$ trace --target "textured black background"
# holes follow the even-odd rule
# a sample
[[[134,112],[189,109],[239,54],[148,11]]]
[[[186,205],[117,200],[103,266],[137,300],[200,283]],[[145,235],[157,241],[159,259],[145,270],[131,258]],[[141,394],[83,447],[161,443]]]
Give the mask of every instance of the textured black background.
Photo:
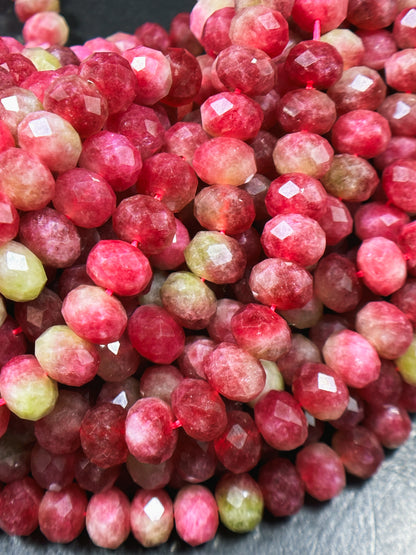
[[[214,541],[198,548],[189,548],[174,535],[169,544],[150,550],[151,554],[181,553],[206,555],[217,553],[230,555],[259,554],[353,555],[382,555],[386,554],[409,555],[416,553],[416,455],[415,432],[408,443],[397,451],[387,453],[386,461],[376,476],[366,482],[349,478],[346,490],[337,498],[327,503],[319,503],[309,499],[300,513],[290,519],[274,519],[266,514],[261,526],[251,534],[239,536],[231,534],[222,528]],[[96,36],[106,36],[117,31],[133,32],[137,26],[147,21],[158,22],[167,27],[174,14],[183,11],[190,11],[194,2],[190,0],[179,0],[175,2],[167,0],[61,0],[61,9],[71,28],[71,43],[78,43]],[[28,538],[13,538],[0,533],[0,553],[12,555],[46,555],[98,554],[107,552],[92,545],[85,533],[77,540],[68,545],[48,544],[39,531]],[[0,0],[0,35],[19,36],[20,26],[16,23],[13,13],[13,4],[11,0]],[[116,553],[128,554],[146,552],[131,538]]]

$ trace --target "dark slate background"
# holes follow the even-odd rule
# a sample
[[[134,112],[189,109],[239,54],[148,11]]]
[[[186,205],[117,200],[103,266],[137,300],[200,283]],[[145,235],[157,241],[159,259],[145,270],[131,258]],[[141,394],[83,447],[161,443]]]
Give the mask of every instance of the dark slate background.
[[[249,535],[235,535],[222,528],[214,541],[197,548],[188,547],[174,534],[169,544],[148,551],[153,555],[172,553],[203,555],[214,554],[240,555],[245,554],[261,555],[265,554],[348,555],[411,555],[416,553],[416,455],[415,432],[406,444],[396,451],[386,453],[386,461],[376,476],[365,482],[349,477],[347,487],[339,497],[327,503],[318,503],[309,498],[301,512],[290,519],[275,519],[266,514],[261,526]],[[97,36],[106,36],[117,31],[133,32],[136,27],[147,21],[157,22],[167,27],[171,19],[176,13],[191,10],[194,2],[190,0],[179,0],[175,2],[168,0],[61,0],[61,10],[71,28],[71,43],[75,44]],[[108,551],[93,546],[85,533],[77,540],[68,545],[48,544],[39,531],[28,538],[8,537],[0,532],[0,553],[11,555],[73,555],[101,554]],[[21,27],[14,19],[12,0],[0,0],[0,35],[10,35],[19,37]],[[131,536],[128,541],[116,552],[124,555],[146,552]]]

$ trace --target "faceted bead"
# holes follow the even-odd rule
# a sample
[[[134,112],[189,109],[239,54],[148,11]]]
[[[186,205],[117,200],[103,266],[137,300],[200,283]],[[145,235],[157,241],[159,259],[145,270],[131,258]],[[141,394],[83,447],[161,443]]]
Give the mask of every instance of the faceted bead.
[[[209,139],[209,135],[204,131],[199,123],[195,122],[186,122],[182,121],[174,124],[165,132],[165,148],[167,152],[182,157],[191,165],[195,150],[201,145],[201,144]]]
[[[243,184],[250,180],[256,172],[256,166],[253,149],[241,140],[230,137],[215,137],[201,144],[195,151],[192,163],[193,167],[199,178],[209,185],[234,185],[238,186]]]
[[[265,6],[260,5],[248,7],[238,11],[231,22],[230,31],[230,37],[232,44],[241,45],[260,49],[270,56],[275,57],[282,53],[289,39],[287,22],[280,12]]]
[[[94,134],[86,139],[83,143],[82,150],[79,160],[79,166],[99,175],[107,181],[114,191],[123,191],[129,188],[135,184],[142,167],[142,162],[140,154],[138,150],[128,138],[123,135],[104,130]]]
[[[357,392],[364,401],[370,405],[383,405],[389,403],[394,404],[398,404],[402,390],[402,381],[400,375],[392,361],[381,359],[381,365],[379,377],[375,380]]]
[[[156,364],[171,364],[183,351],[185,340],[185,336],[183,330],[166,310],[158,306],[151,304],[147,304],[137,308],[130,317],[128,325],[128,332],[129,338],[133,346],[140,354]]]
[[[274,448],[278,450],[288,451],[296,448],[303,444],[307,437],[307,422],[301,407],[294,397],[287,392],[283,391],[270,391],[255,405],[254,410],[255,421],[259,431],[267,443]]]
[[[332,420],[340,417],[347,407],[349,398],[348,390],[342,378],[328,366],[318,363],[305,363],[300,368],[293,382],[292,387],[293,394],[295,398],[312,416],[321,420]]]
[[[263,494],[265,506],[272,515],[276,517],[283,517],[296,514],[303,507],[304,499],[305,487],[295,467],[289,460],[279,457],[275,457],[261,466],[258,478],[258,482]]]
[[[165,55],[170,65],[172,77],[172,84],[167,95],[162,100],[162,102],[171,106],[181,106],[190,103],[198,94],[202,79],[202,73],[197,60],[190,52],[183,48],[168,47],[165,51]]]
[[[235,44],[222,50],[218,55],[214,62],[213,71],[221,84],[230,90],[238,90],[251,97],[266,94],[272,90],[275,78],[275,70],[270,57],[264,51],[245,45],[237,45]]]
[[[181,488],[176,496],[173,507],[174,510],[176,531],[181,539],[192,546],[197,546],[211,540],[215,537],[219,523],[217,503],[211,491],[204,486],[198,485],[190,485]]]
[[[58,492],[48,491],[44,494],[39,507],[39,526],[41,531],[48,541],[56,543],[69,543],[79,536],[85,525],[85,514],[87,506],[87,497],[83,489],[77,484],[73,483]]]
[[[362,289],[361,284],[357,276],[357,270],[353,262],[346,257],[336,253],[332,253],[322,258],[319,262],[314,272],[314,292],[325,306],[338,313],[343,313],[355,309],[362,297]]]
[[[297,308],[286,310],[279,310],[279,314],[286,320],[289,325],[295,327],[299,330],[310,328],[314,325],[321,319],[323,312],[323,303],[314,295],[304,306]]]
[[[403,407],[394,405],[390,403],[385,405],[371,406],[367,412],[366,418],[363,424],[376,435],[383,446],[389,449],[396,449],[408,440],[411,432],[412,423],[407,411]]]
[[[381,104],[378,108],[379,113],[388,120],[393,135],[414,137],[416,133],[416,95],[407,93],[396,93],[388,96]]]
[[[392,205],[388,205],[381,202],[374,201],[364,204],[358,208],[354,215],[355,234],[362,240],[374,237],[381,236],[397,243],[402,226],[409,223],[409,217],[405,212]]]
[[[414,189],[413,185],[416,174],[416,160],[408,159],[399,159],[384,169],[382,176],[382,183],[384,191],[391,202],[396,206],[406,212],[411,213],[416,213],[416,198],[413,194]]]
[[[43,493],[41,487],[29,476],[16,480],[6,485],[0,493],[0,526],[4,533],[14,536],[28,536],[34,532],[38,525],[38,512]]]
[[[79,391],[61,389],[55,405],[52,411],[35,423],[35,433],[38,443],[45,449],[55,454],[66,454],[74,452],[80,447],[80,436],[79,434],[82,420],[89,406],[88,402]]]
[[[361,39],[364,45],[364,54],[360,64],[376,70],[384,69],[385,61],[398,50],[397,45],[391,32],[388,30],[380,28],[376,30],[367,30],[357,29],[356,33]]]
[[[362,65],[356,67],[352,67],[344,71],[339,80],[329,88],[327,94],[332,99],[336,106],[336,110],[339,116],[352,110],[362,109],[371,110],[377,109],[386,97],[386,86],[379,73],[375,70]]]
[[[301,307],[311,300],[313,292],[312,277],[304,268],[293,262],[283,260],[279,258],[267,259],[255,265],[251,271],[249,281],[249,285],[255,299],[259,302],[270,306],[273,305],[279,310],[287,310]]]
[[[160,150],[164,143],[164,129],[155,111],[151,108],[132,103],[126,111],[111,115],[107,122],[107,127],[108,131],[121,134],[127,137],[139,151],[143,160],[154,154]]]
[[[416,385],[415,366],[416,344],[416,336],[414,335],[410,345],[405,353],[395,361],[399,372],[404,382],[412,386]]]
[[[25,211],[41,209],[47,205],[53,197],[55,192],[55,181],[50,171],[37,155],[28,152],[20,148],[12,147],[0,153],[0,188],[2,193],[7,195],[16,209]]]
[[[128,498],[122,491],[117,488],[112,488],[104,492],[98,493],[92,496],[88,503],[86,514],[86,528],[89,536],[93,543],[100,547],[111,549],[116,549],[126,540],[130,532],[130,504]]]
[[[395,53],[386,60],[385,65],[385,76],[387,84],[398,91],[414,93],[416,92],[416,80],[415,76],[416,60],[416,54],[413,48],[408,48]]]
[[[186,341],[184,349],[178,360],[179,367],[183,375],[188,378],[200,378],[205,379],[204,367],[206,358],[215,347],[216,343],[210,339],[209,339],[204,336],[191,336],[186,339]],[[218,302],[217,304],[217,311],[218,309]]]
[[[333,498],[338,495],[346,485],[346,480],[344,467],[341,459],[329,446],[323,443],[311,443],[300,450],[296,456],[296,468],[301,478],[305,485],[306,492],[319,501],[325,501]]]
[[[337,50],[331,44],[320,41],[312,40],[308,40],[300,42],[291,49],[284,63],[284,68],[290,78],[296,83],[301,86],[305,86],[311,82],[316,89],[327,89],[337,81],[341,76],[343,68],[343,61],[341,56]]]
[[[263,113],[259,105],[253,100],[244,94],[232,92],[222,92],[208,98],[200,107],[203,128],[210,136],[219,136],[232,137],[237,139],[246,140],[256,137],[263,121]]]
[[[166,153],[160,153],[152,156],[145,160],[136,185],[137,193],[152,196],[160,200],[173,212],[179,212],[189,203],[194,199],[196,193],[198,182],[197,176],[190,165],[180,157],[174,154]]]
[[[207,379],[211,386],[228,399],[244,402],[248,402],[258,396],[263,389],[265,384],[265,372],[259,361],[243,349],[232,343],[222,342],[212,351],[208,358],[204,369]]]
[[[75,454],[58,455],[49,452],[36,443],[33,448],[31,454],[31,473],[33,477],[40,486],[45,489],[49,489],[53,491],[58,491],[72,483],[74,476]]]
[[[0,376],[0,386],[3,397],[10,411],[23,419],[35,421],[41,418],[52,411],[58,396],[58,391],[56,383],[48,377],[33,355],[21,355],[13,358],[4,365]]]
[[[344,329],[349,329],[350,325],[347,319],[339,315],[331,314],[324,314],[318,323],[309,330],[309,338],[316,345],[319,350],[322,350],[324,344],[330,335]]]
[[[231,326],[231,321],[235,313],[243,306],[242,303],[234,299],[222,298],[217,301],[216,312],[214,316],[211,319],[207,327],[208,334],[214,341],[219,342],[225,341],[230,343],[234,343],[235,339],[232,333]]]
[[[321,35],[320,40],[327,42],[336,48],[341,55],[343,60],[343,67],[344,71],[352,67],[359,66],[362,62],[364,51],[364,47],[363,42],[357,34],[348,29],[342,28],[337,28]]]
[[[130,514],[131,531],[136,540],[144,547],[152,547],[163,544],[167,542],[174,526],[173,505],[169,496],[163,489],[152,488],[137,491],[131,503]]]
[[[347,407],[342,415],[337,419],[330,421],[332,427],[336,429],[352,429],[358,424],[363,421],[365,414],[365,407],[364,403],[361,398],[357,396],[353,396],[350,394],[348,403]],[[363,389],[365,388],[361,388],[360,391]]]
[[[390,164],[402,158],[416,159],[416,137],[410,137],[392,136],[384,152],[374,158],[373,162],[375,167],[379,170],[382,171]]]
[[[39,44],[49,43],[49,45],[54,44],[58,44],[63,45],[67,42],[69,34],[69,28],[65,18],[61,15],[53,11],[37,12],[25,21],[22,32],[25,43],[35,41]]]
[[[235,473],[226,473],[219,481],[215,489],[215,497],[218,507],[221,522],[230,530],[234,532],[241,533],[249,532],[256,528],[261,521],[263,514],[263,496],[260,488],[256,481],[247,473],[233,474]]]
[[[118,299],[109,295],[101,288],[97,286],[80,285],[68,293],[64,300],[62,308],[62,313],[67,324],[77,335],[93,343],[104,344],[110,343],[119,339],[123,333],[127,325],[127,316],[122,304]]]
[[[324,138],[319,135],[306,131],[302,131],[285,135],[278,140],[272,153],[273,159],[276,169],[279,174],[285,174],[293,172],[297,172],[304,173],[317,179],[321,178],[330,168],[334,152],[329,142]]]
[[[213,55],[217,55],[231,45],[229,34],[231,22],[235,14],[235,9],[232,7],[226,7],[217,10],[209,16],[205,23],[200,41],[205,51]]]
[[[17,236],[19,229],[19,215],[16,209],[11,201],[7,195],[0,191],[0,245],[6,243],[11,240]]]
[[[75,480],[83,490],[96,493],[110,489],[119,477],[121,466],[118,465],[107,468],[103,468],[91,462],[80,449],[78,452],[78,457],[75,468]]]
[[[322,256],[325,250],[326,244],[325,233],[316,221],[309,217],[298,214],[292,214],[279,214],[275,216],[265,224],[261,238],[261,242],[265,253],[269,258],[279,258],[290,261],[295,262],[301,266],[306,267],[314,265]]]
[[[376,189],[379,182],[379,178],[376,171],[370,163],[362,157],[346,153],[335,155],[327,173],[323,175],[321,180],[327,192],[340,200],[355,202],[362,202],[369,199]]]
[[[377,352],[365,337],[354,331],[348,330],[343,330],[331,335],[324,344],[322,351],[323,356],[326,364],[340,376],[347,385],[357,388],[364,387],[378,378],[381,364]]]
[[[381,29],[390,25],[395,19],[397,9],[395,0],[386,0],[381,3],[377,0],[349,0],[347,16],[348,21],[360,29],[366,29],[370,30]]]
[[[395,360],[406,352],[413,338],[413,329],[411,323],[404,313],[392,303],[381,301],[368,303],[357,312],[355,323],[356,330],[371,343],[378,353],[380,357],[391,360]]]
[[[215,452],[220,462],[229,470],[237,474],[247,472],[255,467],[259,461],[261,450],[261,437],[253,420],[248,413],[237,410],[233,410],[228,413],[228,424],[222,435],[214,441]]]
[[[113,382],[105,382],[101,388],[97,398],[97,403],[110,403],[121,406],[124,409],[128,410],[140,397],[140,381],[133,377],[129,377],[123,381]]]
[[[177,441],[178,432],[172,426],[174,419],[172,411],[169,405],[160,399],[156,398],[148,397],[140,399],[129,409],[126,420],[126,440],[129,451],[135,458],[141,462],[153,464],[159,464],[169,459],[173,454]]]
[[[108,468],[125,462],[127,455],[127,448],[125,440],[125,429],[126,411],[121,406],[110,403],[100,403],[86,412],[82,420],[80,430],[80,437],[82,449],[89,460],[95,464],[103,468]]]
[[[299,333],[293,333],[291,337],[291,349],[277,360],[278,367],[284,379],[286,385],[291,386],[294,378],[297,372],[302,365],[307,362],[322,362],[320,351],[317,346],[313,342],[303,335]]]
[[[317,221],[325,232],[326,236],[326,242],[327,246],[331,246],[335,245],[348,236],[353,231],[353,220],[347,206],[340,200],[334,196],[328,194],[327,199],[326,210],[323,216]]]
[[[216,451],[215,453],[213,442],[206,442],[198,441],[190,437],[184,432],[180,430],[177,446],[172,460],[178,477],[189,483],[201,483],[210,479],[215,473],[217,462]]]
[[[17,139],[17,128],[19,124],[29,113],[42,110],[42,105],[34,93],[20,87],[12,86],[0,91],[0,115],[1,119],[8,127],[14,139]],[[26,58],[23,58],[30,63]]]
[[[407,273],[405,260],[402,253],[397,245],[388,239],[380,236],[364,240],[357,252],[357,267],[363,274],[363,280],[365,285],[373,292],[378,295],[387,296],[393,293],[399,289],[404,285]]]
[[[163,306],[175,319],[182,326],[189,329],[202,329],[206,327],[211,318],[215,314],[216,306],[216,299],[215,295],[209,287],[201,280],[197,276],[190,272],[174,272],[169,275],[162,287],[160,293]]]
[[[322,135],[329,132],[336,119],[336,106],[329,96],[322,92],[315,89],[296,89],[286,93],[280,100],[277,111],[278,122],[284,130],[289,133],[303,130]]]
[[[252,225],[255,216],[254,203],[248,192],[242,188],[229,185],[214,185],[203,188],[196,196],[194,203],[194,211],[195,217],[202,226],[211,231],[216,231],[223,232],[228,235],[233,235],[244,232]]]
[[[200,379],[196,379],[186,378],[176,387],[172,394],[172,409],[175,415],[179,420],[185,432],[191,437],[197,440],[204,441],[210,441],[214,440],[221,435],[227,424],[227,418],[225,406],[218,392],[205,381]]]
[[[350,430],[340,430],[335,433],[332,439],[332,447],[341,459],[347,472],[362,479],[366,479],[375,474],[384,459],[384,453],[381,445],[375,434],[363,426],[357,426]]]
[[[113,226],[114,230],[120,239],[128,242],[137,241],[140,249],[146,255],[156,254],[168,246],[173,240],[176,229],[175,219],[173,214],[161,201],[146,195],[133,195],[121,201],[114,212],[113,219]]]
[[[173,463],[172,458],[160,464],[156,465],[139,462],[136,458],[129,454],[127,459],[126,466],[128,472],[134,482],[146,490],[165,487],[169,483],[173,468]]]
[[[397,44],[400,49],[413,48],[416,43],[416,10],[413,8],[402,9],[395,19],[393,29],[393,35]]]
[[[9,420],[8,428],[0,439],[0,447],[1,451],[0,464],[0,478],[3,484],[8,484],[24,478],[30,473],[30,458],[34,440],[33,437],[33,428],[29,429],[27,425],[29,421],[23,423],[15,418],[11,412]],[[22,438],[22,431],[24,435]]]
[[[411,278],[407,279],[403,287],[393,294],[390,301],[402,311],[410,321],[415,329],[416,323],[416,280]]]
[[[140,397],[158,397],[170,405],[172,392],[175,388],[182,380],[184,376],[182,374],[174,365],[159,365],[157,366],[149,366],[143,373],[140,379]]]
[[[340,116],[332,128],[332,143],[336,151],[343,153],[351,154],[365,158],[372,158],[384,151],[391,137],[391,133],[388,121],[382,116],[376,112],[369,110],[352,110]]]
[[[116,240],[101,240],[91,250],[87,259],[86,269],[88,274],[96,285],[112,291],[116,294],[123,296],[136,295],[143,291],[147,286],[152,276],[151,268],[148,260],[139,249],[124,241]]]
[[[196,56],[202,52],[202,46],[190,29],[190,13],[186,12],[181,12],[173,17],[170,24],[169,31],[169,37],[172,46],[177,47],[185,48],[194,55]]]
[[[302,173],[287,173],[279,177],[271,182],[264,201],[268,213],[273,217],[279,214],[297,213],[317,220],[321,218],[326,212],[327,195],[322,185],[317,179]]]
[[[176,231],[171,243],[157,254],[149,255],[149,260],[153,269],[166,270],[174,270],[181,266],[185,263],[184,251],[190,241],[189,233],[185,226],[179,219],[175,218]]]
[[[325,33],[340,26],[347,15],[348,0],[339,1],[335,0],[330,1],[326,0],[315,1],[317,0],[295,0],[291,15],[294,21],[302,30],[312,32],[314,28],[314,24],[315,20],[319,20],[321,25],[322,32]]]

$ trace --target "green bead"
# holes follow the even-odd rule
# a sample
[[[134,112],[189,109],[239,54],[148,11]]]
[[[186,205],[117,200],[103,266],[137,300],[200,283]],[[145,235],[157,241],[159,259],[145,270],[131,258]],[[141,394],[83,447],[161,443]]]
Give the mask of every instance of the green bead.
[[[404,381],[412,386],[416,386],[416,336],[414,336],[412,341],[406,352],[402,356],[396,360],[396,364],[399,371]]]
[[[238,533],[246,533],[251,531],[261,522],[263,513],[264,506],[263,497],[260,488],[253,478],[248,473],[238,474],[227,473],[221,479],[217,485],[215,492],[215,496],[221,521],[229,530]]]
[[[0,293],[8,299],[18,302],[24,302],[36,299],[46,284],[47,278],[45,271],[41,262],[37,256],[24,245],[15,241],[10,241],[0,247]]]

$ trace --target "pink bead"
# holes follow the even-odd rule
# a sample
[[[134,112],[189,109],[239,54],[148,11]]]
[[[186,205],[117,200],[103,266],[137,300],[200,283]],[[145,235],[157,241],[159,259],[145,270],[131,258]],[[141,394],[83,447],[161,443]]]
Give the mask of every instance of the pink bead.
[[[350,429],[354,428],[358,424],[363,421],[365,414],[365,405],[361,398],[357,396],[353,396],[350,394],[348,403],[347,407],[342,415],[337,419],[331,421],[331,425],[336,429]]]
[[[416,325],[416,304],[415,300],[416,292],[416,279],[411,279],[407,279],[403,287],[393,294],[391,298],[391,302],[401,310],[411,322],[414,329]]]
[[[358,237],[362,240],[373,237],[382,236],[392,241],[397,242],[401,228],[410,221],[407,214],[394,206],[375,201],[362,205],[356,212],[354,216],[355,232]]]
[[[340,417],[347,407],[349,398],[348,389],[341,377],[328,366],[318,363],[305,363],[300,368],[293,382],[292,387],[293,395],[303,408],[309,412],[312,416],[321,420],[332,420]]]
[[[374,165],[378,170],[382,171],[390,164],[402,158],[416,159],[416,138],[404,136],[406,137],[393,136],[389,142],[384,152],[373,159]]]
[[[181,488],[175,498],[174,505],[175,525],[178,535],[187,543],[193,546],[196,546],[212,540],[216,534],[219,522],[217,505],[214,496],[206,487],[198,485],[192,485]]]
[[[174,525],[173,506],[172,502],[168,494],[164,490],[153,488],[148,490],[138,490],[135,495],[131,503],[130,514],[131,531],[137,541],[145,547],[151,547],[163,544],[168,541]]]
[[[398,91],[409,92],[411,93],[416,92],[416,80],[415,76],[416,58],[416,54],[413,48],[408,48],[395,53],[386,60],[385,65],[385,72],[387,84]]]
[[[391,202],[396,206],[405,212],[412,213],[416,213],[416,196],[413,195],[414,190],[412,184],[416,175],[416,160],[410,159],[399,159],[384,169],[382,176],[382,183],[384,191]]]
[[[339,456],[327,445],[323,443],[311,443],[300,450],[296,457],[296,468],[305,486],[307,493],[320,501],[325,501],[331,499],[340,494],[346,483],[345,470],[342,462]],[[324,467],[325,472],[321,471]]]
[[[295,375],[301,366],[307,362],[322,362],[320,351],[317,346],[313,342],[303,335],[299,333],[292,333],[290,350],[284,355],[277,360],[278,367],[284,379],[286,385],[291,386]]]
[[[279,258],[271,258],[263,261],[255,265],[250,273],[249,284],[251,290],[256,301],[270,306],[273,305],[279,310],[287,310],[301,307],[311,300],[312,296],[312,277],[304,268],[293,262],[283,260]]]
[[[172,154],[175,154],[182,157],[191,165],[195,150],[203,143],[207,141],[209,137],[200,124],[195,122],[178,122],[171,126],[165,133],[166,151]]]
[[[23,333],[17,334],[12,332],[19,326],[11,316],[7,316],[4,322],[0,328],[0,364],[2,366],[12,358],[19,355],[25,354],[27,351],[27,342]]]
[[[156,305],[144,305],[137,308],[131,316],[129,320],[128,329],[129,338],[134,348],[143,356],[157,364],[170,364],[180,355],[184,347],[185,337],[183,330],[166,310]]]
[[[413,48],[416,43],[416,37],[415,24],[416,10],[413,8],[409,8],[401,11],[395,18],[393,29],[393,35],[397,44],[400,49]]]
[[[256,166],[253,149],[241,140],[229,137],[215,137],[199,146],[195,151],[192,164],[195,171],[200,179],[206,183],[211,185],[215,184],[220,185],[242,185],[251,179],[256,172]]]
[[[0,493],[0,528],[7,534],[15,536],[28,536],[34,532],[38,525],[38,512],[43,493],[41,489],[31,477],[25,477],[24,478],[14,481],[4,487]]]
[[[105,382],[101,388],[97,399],[97,403],[110,403],[121,406],[124,409],[128,410],[140,397],[140,385],[138,380],[133,377],[128,377],[122,381],[114,382]]]
[[[183,375],[188,378],[200,378],[205,379],[205,374],[204,369],[206,358],[212,351],[215,347],[215,342],[203,336],[191,336],[186,339],[186,341],[184,349],[178,360],[179,367]],[[221,301],[218,301],[217,306],[217,313],[218,311],[219,305]],[[211,322],[215,317],[215,315],[211,320]]]
[[[48,541],[58,543],[69,543],[79,536],[85,525],[85,513],[87,506],[87,498],[85,493],[78,484],[74,483],[58,492],[48,491],[44,494],[39,507],[39,526],[41,531]]]
[[[134,74],[127,61],[119,54],[115,52],[96,52],[81,63],[79,73],[82,78],[94,84],[107,101],[108,109],[109,114],[119,113],[127,109],[131,105],[135,98],[137,90],[137,84]]]
[[[285,354],[289,350],[291,341],[290,330],[284,319],[268,308],[261,305],[253,304],[248,304],[236,312],[231,320],[231,330],[238,345],[258,359],[275,360]]]
[[[273,217],[279,214],[297,213],[317,220],[323,216],[326,210],[327,196],[326,192],[318,180],[305,174],[299,173],[289,173],[281,176],[271,182],[264,201],[269,214]]]
[[[163,103],[172,106],[181,106],[190,103],[198,94],[202,79],[202,73],[197,60],[190,52],[183,48],[168,47],[165,52],[166,57],[170,65],[172,74],[172,84],[168,93],[163,99]]]
[[[19,229],[19,215],[16,209],[6,194],[0,192],[0,244],[4,244],[13,239],[17,236]]]
[[[232,44],[229,35],[231,21],[235,14],[235,9],[232,7],[224,7],[213,12],[208,18],[205,23],[200,41],[206,52],[213,55],[217,55],[226,48]]]
[[[320,0],[317,2],[314,0],[295,0],[291,15],[294,21],[302,30],[312,32],[314,28],[314,21],[319,19],[322,33],[325,33],[340,26],[347,15],[348,0],[343,0],[340,2],[336,0]]]
[[[289,460],[279,457],[275,457],[263,465],[260,469],[258,479],[258,483],[261,489],[264,499],[265,506],[274,517],[283,517],[296,514],[303,507],[304,499],[305,487],[295,467]]]
[[[143,291],[147,286],[152,276],[152,272],[148,259],[143,255],[139,249],[123,241],[113,240],[104,240],[97,243],[91,250],[88,256],[86,268],[88,274],[96,285],[108,289],[121,296],[136,295]]]
[[[79,451],[75,469],[75,480],[83,490],[96,493],[110,489],[118,478],[120,474],[121,465],[103,468],[89,461],[81,451]]]
[[[176,231],[171,243],[164,249],[158,253],[149,256],[149,260],[153,268],[156,268],[162,270],[171,270],[176,269],[185,262],[184,252],[190,241],[188,230],[182,222],[176,218],[175,219]]]
[[[138,38],[139,42],[147,47],[163,51],[167,49],[170,45],[170,40],[167,31],[162,27],[156,23],[147,22],[137,27],[134,34]]]
[[[173,469],[173,463],[172,458],[158,465],[154,465],[140,462],[134,457],[132,455],[128,455],[126,466],[128,472],[135,483],[136,483],[145,490],[160,488],[164,487],[169,483]]]
[[[67,324],[77,335],[93,343],[104,344],[110,343],[119,339],[123,333],[127,325],[127,315],[121,303],[117,298],[110,296],[101,288],[97,286],[84,285],[80,285],[68,293],[63,302],[62,309],[62,313]]]
[[[288,392],[271,390],[256,403],[254,410],[255,421],[258,428],[265,441],[275,449],[279,450],[288,451],[296,448],[303,444],[307,437],[307,421],[299,403]]]
[[[357,251],[357,267],[363,274],[363,280],[366,286],[373,292],[379,295],[387,296],[395,292],[403,286],[407,276],[406,262],[401,251],[397,245],[391,241],[382,237],[375,237],[364,241]]]
[[[327,89],[337,81],[341,77],[343,66],[343,61],[341,56],[334,46],[328,43],[322,41],[310,40],[300,42],[291,49],[284,63],[284,69],[292,80],[299,85],[305,86],[309,83],[318,89]]]
[[[39,444],[35,444],[31,453],[31,473],[38,485],[45,489],[49,489],[53,491],[58,491],[72,483],[74,477],[75,455],[74,453],[62,455],[53,454],[42,448]]]
[[[322,135],[329,132],[336,119],[336,108],[335,104],[328,95],[315,89],[296,89],[286,93],[280,100],[277,111],[278,122],[286,132],[307,131]]]
[[[332,447],[341,459],[347,472],[362,479],[366,479],[375,474],[384,459],[384,453],[381,445],[375,434],[363,426],[357,426],[350,430],[340,430],[335,433],[332,439]]]
[[[43,43],[48,43],[48,45],[56,44],[63,45],[67,42],[69,33],[69,27],[64,17],[53,11],[46,11],[37,13],[36,13],[26,20],[23,27],[23,38],[26,43],[30,41],[36,42],[39,45]]]
[[[167,247],[173,240],[176,229],[175,219],[173,214],[161,201],[146,195],[133,195],[121,201],[114,213],[113,218],[113,226],[114,230],[120,239],[128,242],[137,241],[140,250],[146,255],[157,254]]]
[[[389,449],[396,449],[408,440],[411,432],[412,424],[411,420],[406,410],[402,407],[390,403],[385,405],[373,406],[369,408],[364,425],[376,435],[383,446]]]
[[[140,399],[129,409],[126,420],[126,442],[130,453],[139,461],[150,464],[159,464],[169,459],[173,454],[177,441],[178,432],[172,426],[174,420],[174,416],[169,405],[160,399],[152,397],[149,397]]]
[[[172,394],[172,409],[175,415],[179,420],[185,432],[191,437],[197,440],[204,441],[211,441],[219,437],[226,427],[227,421],[225,406],[219,394],[205,380],[186,378],[176,387]]]
[[[304,173],[317,179],[321,178],[329,169],[333,158],[334,152],[332,147],[328,141],[319,135],[305,131],[285,135],[278,140],[273,151],[273,159],[277,172],[281,174],[296,172]]]
[[[309,217],[298,214],[292,214],[279,214],[275,216],[265,224],[261,238],[261,242],[265,253],[269,258],[280,258],[294,262],[304,267],[312,266],[319,260],[325,251],[326,243],[325,233],[316,221]]]
[[[332,129],[332,140],[334,148],[339,152],[352,154],[366,158],[372,158],[384,151],[391,137],[391,132],[388,122],[384,117],[377,113],[369,110],[352,110],[338,118]]]
[[[343,330],[330,336],[323,346],[322,353],[326,364],[340,376],[348,386],[359,388],[364,387],[378,378],[380,370],[381,363],[376,350],[363,336],[356,332],[349,330]]]
[[[188,436],[184,431],[180,431],[176,449],[172,459],[177,478],[185,481],[189,483],[201,483],[208,480],[214,476],[218,462],[214,448],[213,442],[204,442],[196,440]]]
[[[353,220],[347,206],[340,200],[332,195],[328,195],[327,200],[326,213],[317,221],[325,232],[326,236],[326,242],[328,246],[332,246],[338,243],[352,232],[353,226]]]
[[[238,90],[249,96],[265,95],[273,89],[275,78],[275,69],[269,56],[262,50],[246,45],[240,45],[234,44],[220,51],[213,64],[212,70],[221,85],[226,88],[233,91]]]
[[[398,50],[397,45],[391,32],[385,29],[371,30],[365,30],[357,29],[356,33],[362,40],[364,47],[364,54],[360,64],[376,70],[384,69],[384,65],[387,59],[394,54]]]
[[[100,547],[111,549],[115,549],[121,545],[127,538],[130,532],[130,504],[128,498],[122,491],[117,488],[112,489],[93,495],[89,501],[86,512],[86,528],[89,536],[94,544]]]
[[[377,379],[361,389],[358,393],[363,400],[370,405],[384,405],[388,403],[398,404],[402,390],[402,381],[399,373],[395,365],[392,361],[381,359],[381,365],[379,377]]]
[[[407,93],[398,93],[389,95],[379,107],[378,112],[385,117],[388,121],[393,135],[408,136],[413,138],[416,133],[416,95]]]
[[[195,196],[194,209],[195,217],[203,227],[209,230],[223,232],[229,235],[234,235],[245,231],[252,225],[255,216],[254,205],[250,195],[244,189],[235,187],[230,185],[213,185],[204,188]]]
[[[222,435],[214,441],[215,452],[220,462],[229,470],[234,473],[240,473],[247,472],[255,467],[260,460],[261,446],[261,437],[253,420],[250,415],[242,411],[236,410],[228,412],[228,421],[227,426]]]
[[[268,8],[267,6],[259,5],[245,8],[237,12],[231,22],[230,31],[230,39],[233,44],[246,46],[256,48],[262,50],[272,57],[278,56],[283,50],[287,43],[289,38],[288,31],[288,25],[284,17],[279,11]]]
[[[411,323],[404,313],[392,303],[381,301],[377,301],[368,303],[357,312],[355,326],[358,332],[370,342],[382,358],[391,360],[395,360],[404,354],[411,344],[413,337],[413,331]]]
[[[232,299],[224,298],[218,300],[215,314],[211,319],[207,327],[208,334],[213,340],[219,343],[224,341],[233,343],[235,340],[231,330],[231,321],[235,313],[243,306],[241,302]]]
[[[81,446],[86,457],[93,463],[102,468],[108,468],[125,462],[128,454],[125,436],[126,423],[126,410],[120,406],[110,403],[101,403],[96,405],[85,413],[81,424],[80,433]]]
[[[202,50],[202,46],[190,29],[190,13],[186,12],[181,12],[172,18],[169,29],[169,35],[171,46],[176,47],[185,48],[195,56],[201,54]]]
[[[149,366],[143,373],[140,379],[140,395],[143,397],[156,397],[161,399],[170,405],[171,399],[171,395],[176,386],[181,382],[184,376],[182,374],[174,365],[160,365],[158,366]]]
[[[349,0],[347,16],[348,21],[360,29],[373,30],[384,28],[389,26],[394,20],[397,9],[395,0],[388,0],[381,2],[377,0]]]
[[[362,109],[369,110],[376,110],[386,97],[386,86],[379,73],[375,70],[362,65],[357,67],[352,67],[344,71],[339,80],[329,88],[327,94],[332,99],[335,104],[338,115],[346,113],[352,110]]]

